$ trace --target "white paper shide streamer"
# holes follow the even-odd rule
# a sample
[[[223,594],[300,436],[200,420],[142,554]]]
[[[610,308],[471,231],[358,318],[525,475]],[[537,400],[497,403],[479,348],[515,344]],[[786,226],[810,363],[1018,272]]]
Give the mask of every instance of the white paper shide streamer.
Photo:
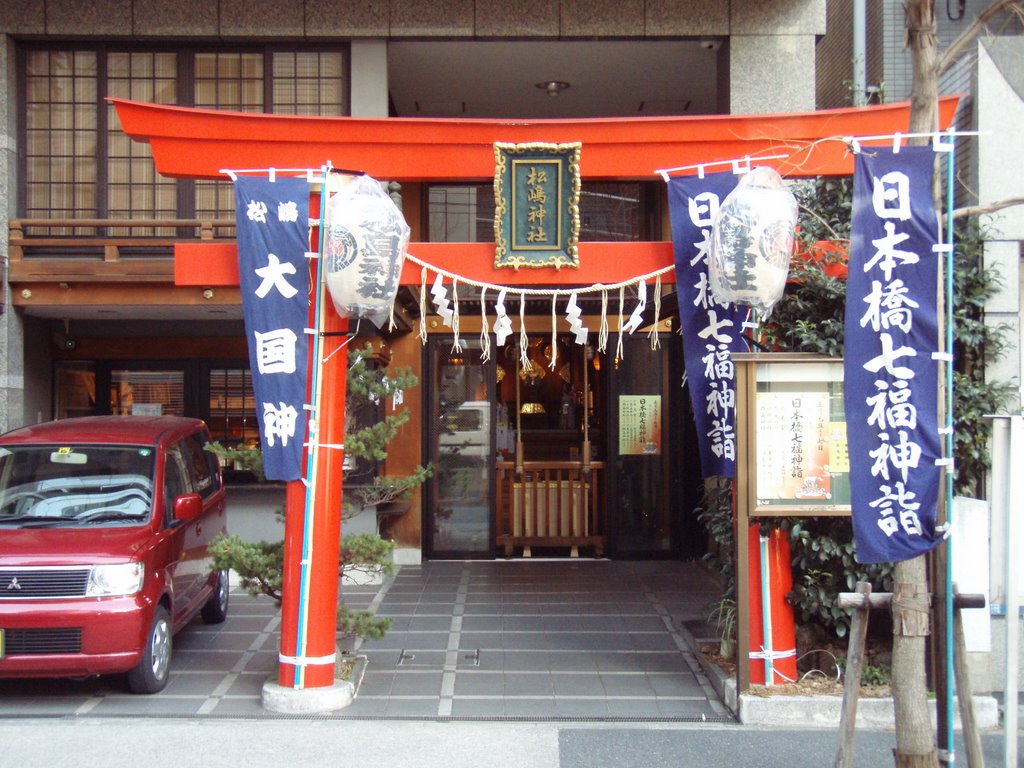
[[[634,333],[639,327],[643,320],[643,315],[646,309],[647,303],[647,288],[645,282],[641,281],[637,284],[638,296],[638,302],[629,319],[622,328],[630,334]]]
[[[452,326],[454,313],[450,306],[450,302],[447,295],[447,290],[443,284],[443,278],[442,274],[438,273],[431,289],[431,295],[433,299],[437,313],[441,318],[444,325],[450,327]]]
[[[502,347],[513,331],[511,318],[509,318],[505,304],[506,289],[502,289],[499,293],[495,306],[496,319],[494,325],[495,341],[498,348]]]
[[[570,297],[566,310],[566,317],[571,330],[575,337],[574,342],[578,345],[586,345],[589,331],[583,323],[581,317],[582,311],[578,304],[578,297],[577,293],[573,293]]]

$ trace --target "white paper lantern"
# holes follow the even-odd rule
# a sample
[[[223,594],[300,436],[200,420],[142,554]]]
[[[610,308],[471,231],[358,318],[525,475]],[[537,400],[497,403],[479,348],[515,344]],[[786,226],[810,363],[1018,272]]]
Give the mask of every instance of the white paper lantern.
[[[335,308],[342,317],[369,319],[379,328],[388,317],[398,289],[405,256],[410,237],[410,229],[396,205],[375,179],[364,175],[352,178],[330,197],[326,206],[326,227],[324,247],[324,274]]]
[[[784,185],[782,178],[774,169],[759,167],[746,174],[721,205],[713,226],[709,263],[709,281],[712,292],[719,302],[741,304],[752,308],[767,316],[783,292],[788,275],[798,210],[795,197]]]

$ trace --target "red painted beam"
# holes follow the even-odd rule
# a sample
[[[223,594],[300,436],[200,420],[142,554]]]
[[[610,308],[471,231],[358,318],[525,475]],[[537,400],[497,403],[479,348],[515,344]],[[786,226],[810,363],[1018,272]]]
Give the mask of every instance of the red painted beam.
[[[134,140],[150,143],[158,172],[169,177],[224,179],[222,169],[277,168],[318,168],[329,160],[335,167],[362,170],[376,178],[400,181],[464,181],[494,178],[494,142],[582,143],[581,176],[586,179],[649,179],[660,169],[741,158],[784,154],[786,158],[764,162],[788,176],[851,174],[854,161],[841,137],[886,134],[909,130],[909,103],[785,114],[555,120],[523,120],[315,117],[207,110],[108,98],[116,108],[123,130]],[[950,125],[959,97],[940,99],[938,124],[944,129]]]
[[[566,287],[575,285],[614,284],[666,268],[673,264],[673,251],[671,242],[580,242],[580,268],[565,267],[559,270],[549,267],[512,269],[494,267],[495,247],[493,243],[412,243],[407,252],[437,269],[458,275],[462,278],[497,285],[530,285],[540,287]],[[175,243],[175,284],[179,286],[237,286],[239,282],[236,244],[228,242],[193,242]],[[407,258],[402,275],[402,285],[420,285],[422,268]],[[671,270],[661,276],[664,284],[675,283],[675,271]]]

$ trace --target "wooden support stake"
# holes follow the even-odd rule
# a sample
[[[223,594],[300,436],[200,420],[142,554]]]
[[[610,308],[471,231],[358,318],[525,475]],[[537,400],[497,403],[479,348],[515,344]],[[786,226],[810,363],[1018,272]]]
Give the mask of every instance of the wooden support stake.
[[[848,768],[852,765],[853,741],[860,686],[865,653],[866,634],[869,620],[871,584],[864,582],[858,582],[855,587],[857,596],[862,596],[862,604],[854,609],[851,623],[846,668],[844,672],[844,690],[839,729],[839,738],[834,766],[838,768]]]
[[[984,760],[980,736],[974,714],[973,697],[966,657],[966,644],[961,609],[957,600],[956,586],[954,583],[953,648],[954,676],[960,711],[964,742],[967,754],[967,768],[984,768]]]

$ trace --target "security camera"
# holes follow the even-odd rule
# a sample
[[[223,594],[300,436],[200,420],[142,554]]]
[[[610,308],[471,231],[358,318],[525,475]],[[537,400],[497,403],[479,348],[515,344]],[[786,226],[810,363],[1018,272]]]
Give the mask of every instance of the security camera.
[[[65,337],[62,342],[62,349],[66,351],[74,351],[77,347],[77,340],[71,337]]]

